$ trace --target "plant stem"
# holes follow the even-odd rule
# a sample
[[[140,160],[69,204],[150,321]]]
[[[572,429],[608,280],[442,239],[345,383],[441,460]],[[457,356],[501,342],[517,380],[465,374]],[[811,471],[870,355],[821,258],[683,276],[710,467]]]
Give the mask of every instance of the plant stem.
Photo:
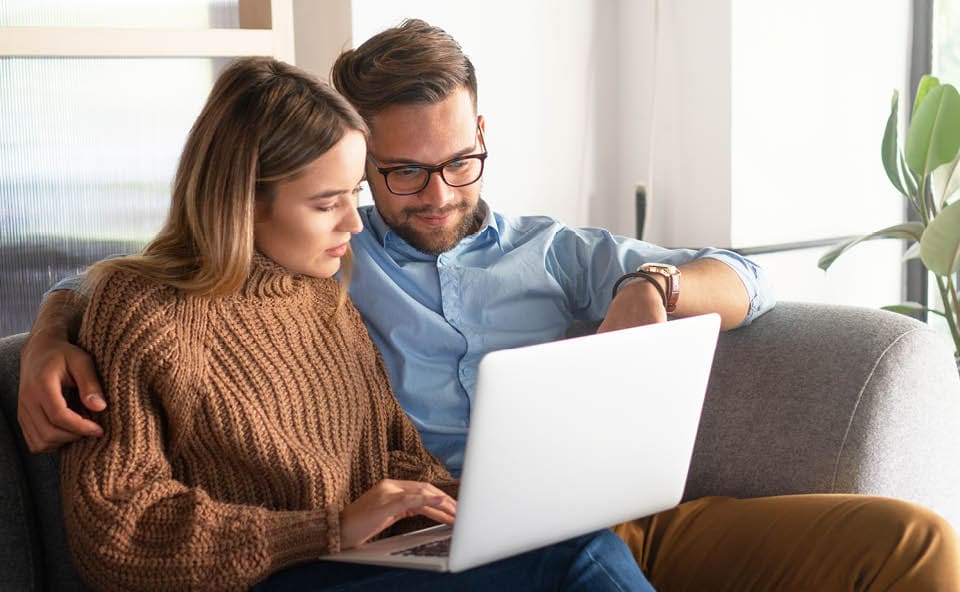
[[[918,201],[915,195],[909,194],[908,193],[907,197],[909,201],[915,212],[919,213],[921,209]]]
[[[953,274],[952,275],[947,276],[947,284],[949,293],[952,300],[952,312],[955,326],[960,326],[960,301],[958,301],[958,296]],[[955,337],[955,343],[958,354],[960,352],[960,339]]]
[[[929,218],[927,211],[926,188],[928,176],[925,176],[920,179],[918,189],[918,197],[919,206],[917,209],[922,219],[924,227],[928,226]]]
[[[960,307],[958,305],[957,293],[951,276],[946,276],[946,284],[943,276],[935,275],[938,287],[943,301],[945,317],[946,317],[956,349],[955,351],[960,351],[960,329],[958,329],[958,315],[960,315]]]
[[[928,187],[927,192],[929,193],[928,200],[929,198],[930,213],[931,211],[930,218],[931,220],[938,215],[938,211],[936,199],[933,194],[933,190]]]

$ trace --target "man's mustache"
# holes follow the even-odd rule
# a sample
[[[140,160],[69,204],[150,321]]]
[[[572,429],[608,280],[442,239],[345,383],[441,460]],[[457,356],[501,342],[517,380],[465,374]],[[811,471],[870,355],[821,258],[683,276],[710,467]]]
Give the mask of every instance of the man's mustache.
[[[464,201],[459,203],[445,206],[441,208],[436,208],[429,206],[405,208],[403,212],[406,217],[418,215],[443,216],[458,210],[467,210],[469,205]]]

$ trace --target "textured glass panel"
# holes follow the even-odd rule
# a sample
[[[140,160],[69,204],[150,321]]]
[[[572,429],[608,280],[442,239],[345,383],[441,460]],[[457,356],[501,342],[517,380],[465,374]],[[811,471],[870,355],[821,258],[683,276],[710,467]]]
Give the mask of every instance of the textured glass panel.
[[[0,26],[96,27],[204,28],[238,28],[238,0],[0,0]]]
[[[223,60],[204,59],[70,59],[0,58],[0,336],[28,330],[43,292],[58,279],[110,254],[137,250],[154,234],[162,222],[168,206],[170,185],[186,134],[198,114]]]

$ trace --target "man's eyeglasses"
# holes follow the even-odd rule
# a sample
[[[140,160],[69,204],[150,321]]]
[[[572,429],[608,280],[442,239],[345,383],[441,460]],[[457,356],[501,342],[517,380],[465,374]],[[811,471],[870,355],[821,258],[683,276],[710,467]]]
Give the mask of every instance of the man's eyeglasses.
[[[462,187],[470,185],[478,181],[483,174],[484,162],[487,156],[482,130],[478,127],[478,137],[483,151],[479,153],[459,156],[434,166],[414,164],[406,164],[381,168],[374,162],[377,171],[383,175],[388,190],[393,194],[402,196],[415,194],[421,192],[429,183],[431,174],[438,173],[443,181],[450,187]]]

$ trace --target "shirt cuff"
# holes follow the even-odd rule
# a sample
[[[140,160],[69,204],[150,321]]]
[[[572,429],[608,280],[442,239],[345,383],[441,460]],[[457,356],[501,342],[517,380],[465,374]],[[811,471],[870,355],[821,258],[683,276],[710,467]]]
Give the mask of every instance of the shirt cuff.
[[[55,292],[64,290],[77,292],[82,284],[84,277],[83,275],[76,275],[65,278],[59,281],[46,291],[43,294],[41,303],[45,301],[49,296]]]
[[[749,311],[739,327],[747,326],[760,316],[772,309],[776,303],[776,297],[768,275],[763,269],[748,259],[730,251],[715,249],[705,249],[697,253],[696,258],[709,258],[719,260],[735,271],[741,280],[747,292],[749,301]]]

